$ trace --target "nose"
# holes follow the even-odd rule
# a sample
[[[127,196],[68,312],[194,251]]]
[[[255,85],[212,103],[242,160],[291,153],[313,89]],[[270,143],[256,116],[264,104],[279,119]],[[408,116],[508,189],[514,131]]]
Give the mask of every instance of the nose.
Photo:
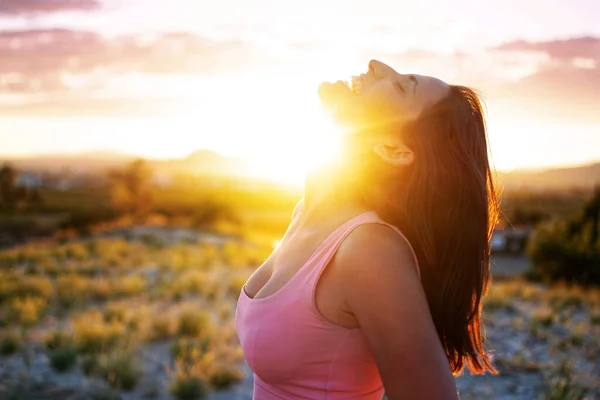
[[[394,76],[398,74],[393,68],[382,62],[374,59],[369,62],[369,71],[373,73],[376,77],[381,78],[385,78]]]
[[[377,68],[378,68],[377,64],[381,63],[380,62],[376,60],[370,60],[368,64],[368,66],[369,72],[376,73]]]

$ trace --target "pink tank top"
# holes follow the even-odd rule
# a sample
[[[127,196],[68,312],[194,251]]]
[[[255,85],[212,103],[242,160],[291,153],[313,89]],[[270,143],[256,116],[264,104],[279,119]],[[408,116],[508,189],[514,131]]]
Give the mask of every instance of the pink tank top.
[[[372,211],[357,216],[338,227],[320,246],[300,269],[280,290],[265,298],[253,299],[248,297],[243,287],[238,301],[235,319],[236,327],[245,358],[254,373],[254,400],[297,399],[348,399],[381,400],[384,393],[382,382],[374,359],[366,339],[359,328],[349,329],[334,324],[325,319],[316,308],[314,297],[317,281],[344,239],[360,224],[375,223],[387,225],[404,237],[399,230],[383,221]]]

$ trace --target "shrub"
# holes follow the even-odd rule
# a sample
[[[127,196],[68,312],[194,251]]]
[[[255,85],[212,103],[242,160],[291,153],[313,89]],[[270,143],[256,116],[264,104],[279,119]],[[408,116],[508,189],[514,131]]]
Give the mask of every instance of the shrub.
[[[119,322],[124,322],[126,318],[126,312],[125,308],[118,306],[108,306],[103,313],[103,318],[104,322],[108,323]]]
[[[532,315],[532,324],[538,325],[545,328],[549,327],[553,324],[554,318],[554,314],[549,310],[536,310]]]
[[[101,277],[99,278],[89,279],[87,283],[87,295],[91,300],[98,301],[103,301],[108,300],[110,296],[112,291],[111,284],[107,279]]]
[[[77,349],[72,345],[58,348],[49,352],[48,357],[49,355],[50,364],[53,369],[58,372],[65,372],[69,370],[76,364],[77,360]]]
[[[22,339],[20,335],[16,332],[11,331],[9,332],[5,332],[0,338],[0,355],[6,356],[11,355],[15,353],[19,350],[22,345]]]
[[[179,400],[197,400],[205,398],[208,396],[208,387],[204,381],[200,378],[195,376],[191,376],[184,374],[177,374],[172,381],[170,390],[172,395]]]
[[[64,332],[60,331],[55,331],[45,336],[44,343],[47,350],[54,350],[75,344],[73,338],[68,334]]]
[[[56,331],[49,334],[44,340],[45,347],[48,351],[48,355],[51,367],[58,372],[65,372],[71,369],[77,363],[77,349],[74,340],[69,334],[60,331]]]
[[[583,284],[600,284],[600,226],[598,222],[600,218],[600,186],[592,197],[583,207],[579,216],[566,222],[557,221],[539,226],[531,237],[529,249],[529,254],[532,261],[534,274],[548,282],[559,281],[577,282]]]
[[[85,354],[96,354],[114,349],[122,337],[125,329],[124,325],[117,323],[106,324],[99,316],[93,315],[90,317],[82,318],[74,323],[74,335],[76,344],[79,351]]]
[[[208,350],[209,342],[208,340],[201,341],[197,340],[191,340],[181,339],[174,342],[171,347],[171,355],[174,360],[185,365],[189,365],[200,359]]]
[[[242,371],[237,368],[233,367],[218,367],[209,373],[208,381],[211,387],[217,390],[225,389],[239,382],[243,379],[243,375]]]
[[[21,298],[16,298],[12,300],[7,311],[7,320],[9,321],[18,323],[25,326],[32,326],[36,324],[40,318],[46,306],[46,300],[38,297],[25,297]]]
[[[127,297],[137,295],[143,292],[145,288],[146,283],[143,277],[139,276],[129,276],[120,278],[113,282],[114,287],[113,294],[120,297]]]
[[[113,388],[120,389],[128,391],[134,389],[138,382],[141,376],[141,372],[132,354],[124,353],[121,353],[101,359],[99,367],[100,373]]]
[[[15,277],[7,279],[0,286],[0,301],[13,298],[32,297],[48,300],[53,296],[54,290],[52,283],[48,278],[36,276],[26,276],[24,277]]]
[[[507,312],[512,312],[516,311],[516,309],[512,302],[510,298],[505,298],[501,296],[491,294],[484,298],[484,309],[491,312],[496,311],[503,310]]]
[[[184,310],[179,317],[178,330],[178,334],[185,336],[204,336],[209,334],[212,329],[212,323],[210,315],[206,312],[193,310]]]
[[[84,375],[88,377],[92,376],[98,372],[100,368],[100,363],[97,355],[89,355],[84,357],[81,361],[81,368]]]
[[[58,300],[64,307],[70,307],[76,304],[86,301],[89,295],[88,289],[89,289],[87,280],[77,275],[70,275],[66,276],[62,276],[58,278],[56,283]]]
[[[173,336],[175,332],[175,327],[173,318],[169,314],[165,315],[157,315],[152,318],[150,328],[149,338],[152,340],[163,340],[169,338]]]
[[[567,361],[562,361],[559,365],[557,373],[553,376],[546,379],[544,383],[545,389],[543,400],[576,400],[583,399],[589,390],[588,388],[580,385],[573,379],[573,375],[572,366]]]

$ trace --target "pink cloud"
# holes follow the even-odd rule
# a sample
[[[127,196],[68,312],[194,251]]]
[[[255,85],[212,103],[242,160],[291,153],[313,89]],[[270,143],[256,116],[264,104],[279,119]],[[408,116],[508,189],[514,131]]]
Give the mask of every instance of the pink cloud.
[[[30,14],[77,10],[91,10],[99,8],[100,4],[97,0],[2,0],[0,3],[0,14]]]

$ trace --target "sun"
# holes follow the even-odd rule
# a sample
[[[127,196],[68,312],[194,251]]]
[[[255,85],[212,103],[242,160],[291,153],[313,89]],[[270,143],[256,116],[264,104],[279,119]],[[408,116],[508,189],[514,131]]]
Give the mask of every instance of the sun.
[[[242,159],[252,165],[251,175],[288,184],[298,185],[303,183],[306,171],[338,156],[339,140],[342,130],[328,116],[323,109],[317,95],[318,80],[305,77],[291,79],[287,76],[256,76],[206,80],[200,85],[191,81],[185,82],[193,96],[180,100],[173,118],[182,129],[194,130],[189,135],[179,136],[174,131],[170,135],[170,146],[178,148],[187,147],[191,151],[195,150],[193,142],[202,143],[206,147],[223,155]]]

